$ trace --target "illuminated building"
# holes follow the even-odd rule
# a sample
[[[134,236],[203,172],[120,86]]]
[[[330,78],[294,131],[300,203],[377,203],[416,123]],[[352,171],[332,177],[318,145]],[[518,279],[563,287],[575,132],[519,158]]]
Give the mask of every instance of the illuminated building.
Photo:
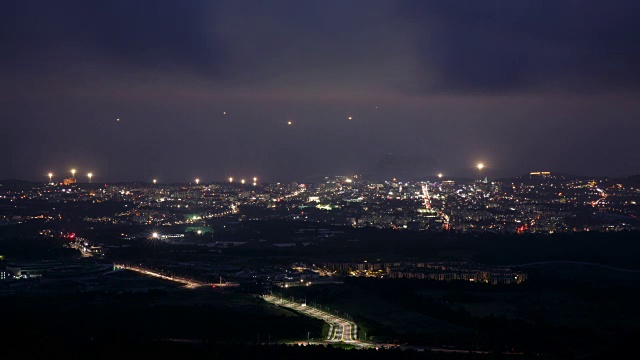
[[[69,185],[76,184],[76,182],[77,182],[75,178],[67,178],[63,180],[63,185],[67,186]]]

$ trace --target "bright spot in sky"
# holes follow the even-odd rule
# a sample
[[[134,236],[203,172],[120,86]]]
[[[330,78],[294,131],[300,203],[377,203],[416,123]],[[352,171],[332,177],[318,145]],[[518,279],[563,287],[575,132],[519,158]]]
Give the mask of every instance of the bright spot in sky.
[[[352,116],[350,116],[349,115],[348,120],[352,120]]]
[[[288,125],[292,125],[292,121],[288,121],[287,123]]]
[[[120,118],[117,118],[116,121],[119,122],[120,122]]]
[[[223,115],[227,115],[227,114],[226,110],[224,113],[223,111]]]

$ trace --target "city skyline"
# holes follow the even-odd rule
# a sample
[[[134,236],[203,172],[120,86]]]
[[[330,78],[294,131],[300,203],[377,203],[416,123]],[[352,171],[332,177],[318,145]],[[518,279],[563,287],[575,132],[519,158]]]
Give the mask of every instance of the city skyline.
[[[491,173],[484,163],[479,163],[472,167],[476,171],[472,174],[451,174],[440,172],[423,175],[412,175],[393,177],[367,176],[360,174],[327,174],[311,177],[307,176],[302,179],[265,179],[254,176],[234,177],[215,176],[211,178],[199,177],[190,178],[173,175],[163,178],[157,176],[146,179],[129,180],[113,179],[106,181],[100,178],[97,182],[118,183],[135,182],[155,184],[187,184],[192,183],[205,185],[209,183],[233,183],[255,186],[262,183],[289,182],[312,182],[319,179],[329,177],[337,177],[354,178],[363,177],[371,181],[386,181],[411,182],[429,180],[440,181],[449,179],[466,180],[481,180],[485,179],[494,180],[517,178],[529,175],[539,175],[550,174],[584,178],[606,178],[615,179],[627,178],[626,176],[620,177],[603,175],[599,176],[588,174],[572,174],[553,171],[532,171],[524,173],[497,177],[490,177]],[[42,177],[50,183],[58,183],[66,179],[73,179],[80,183],[92,183],[95,175],[92,171],[77,176],[69,171],[46,172]],[[7,178],[0,181],[8,181],[13,180],[35,182],[41,182],[41,179],[15,179]]]
[[[636,134],[640,133],[637,64],[640,52],[635,37],[640,33],[638,3],[625,1],[605,5],[587,1],[579,5],[532,2],[494,4],[388,1],[246,3],[242,6],[229,2],[160,2],[136,4],[126,1],[78,5],[74,2],[13,2],[3,14],[2,32],[9,56],[2,59],[5,104],[0,113],[7,134],[15,134],[0,145],[0,151],[11,155],[0,164],[0,178],[37,179],[54,164],[96,170],[96,181],[135,181],[170,173],[207,179],[254,172],[264,178],[285,181],[323,174],[387,172],[447,173],[472,176],[475,161],[488,161],[496,178],[538,169],[593,176],[626,176],[640,173],[640,158],[634,150]]]

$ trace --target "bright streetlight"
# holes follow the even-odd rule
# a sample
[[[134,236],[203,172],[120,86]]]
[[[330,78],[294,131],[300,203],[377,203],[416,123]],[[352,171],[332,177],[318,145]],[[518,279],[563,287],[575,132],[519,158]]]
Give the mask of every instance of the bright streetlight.
[[[157,179],[153,179],[153,184],[156,184],[157,183]]]
[[[49,183],[53,183],[52,182],[53,173],[49,172],[48,175],[49,179]]]
[[[75,177],[76,170],[75,169],[71,169],[72,177],[72,178],[76,178]]]
[[[440,172],[437,176],[439,177],[437,178],[442,178],[443,176],[442,172],[441,174]]]
[[[91,183],[93,175],[92,173],[88,173],[87,175],[89,179],[89,183]]]
[[[153,239],[157,239],[159,236],[160,235],[156,232],[154,232],[153,231],[152,236]]]
[[[241,184],[245,184],[245,180],[243,178],[241,181]]]
[[[195,179],[196,184],[199,184],[200,183],[200,179],[198,178]]]
[[[478,170],[482,170],[483,169],[485,165],[482,163],[478,163],[477,166]]]
[[[231,184],[233,181],[233,177],[229,177],[229,179],[228,179]]]

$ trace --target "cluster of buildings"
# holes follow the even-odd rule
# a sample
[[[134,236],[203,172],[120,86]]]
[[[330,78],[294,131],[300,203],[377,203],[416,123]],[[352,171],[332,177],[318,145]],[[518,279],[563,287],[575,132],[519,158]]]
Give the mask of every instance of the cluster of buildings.
[[[366,261],[362,262],[328,262],[321,265],[317,272],[357,277],[370,277],[382,279],[414,279],[444,281],[460,280],[493,284],[519,284],[527,280],[527,274],[508,267],[487,265],[464,262],[421,262],[407,261],[385,262],[377,261],[371,262]]]
[[[80,184],[32,184],[19,187],[0,187],[0,225],[39,219],[54,221],[65,215],[63,209],[73,206],[81,208],[102,203],[117,210],[96,215],[86,214],[81,219],[86,222],[118,225],[191,226],[193,231],[207,232],[213,220],[244,221],[277,219],[312,222],[336,226],[369,227],[414,231],[492,232],[501,233],[559,233],[563,232],[636,230],[640,228],[640,188],[619,180],[570,177],[543,172],[535,172],[521,177],[494,181],[457,181],[441,178],[418,181],[370,181],[358,176],[341,176],[325,177],[313,183],[251,183],[177,184],[173,185],[136,183],[112,185]]]

